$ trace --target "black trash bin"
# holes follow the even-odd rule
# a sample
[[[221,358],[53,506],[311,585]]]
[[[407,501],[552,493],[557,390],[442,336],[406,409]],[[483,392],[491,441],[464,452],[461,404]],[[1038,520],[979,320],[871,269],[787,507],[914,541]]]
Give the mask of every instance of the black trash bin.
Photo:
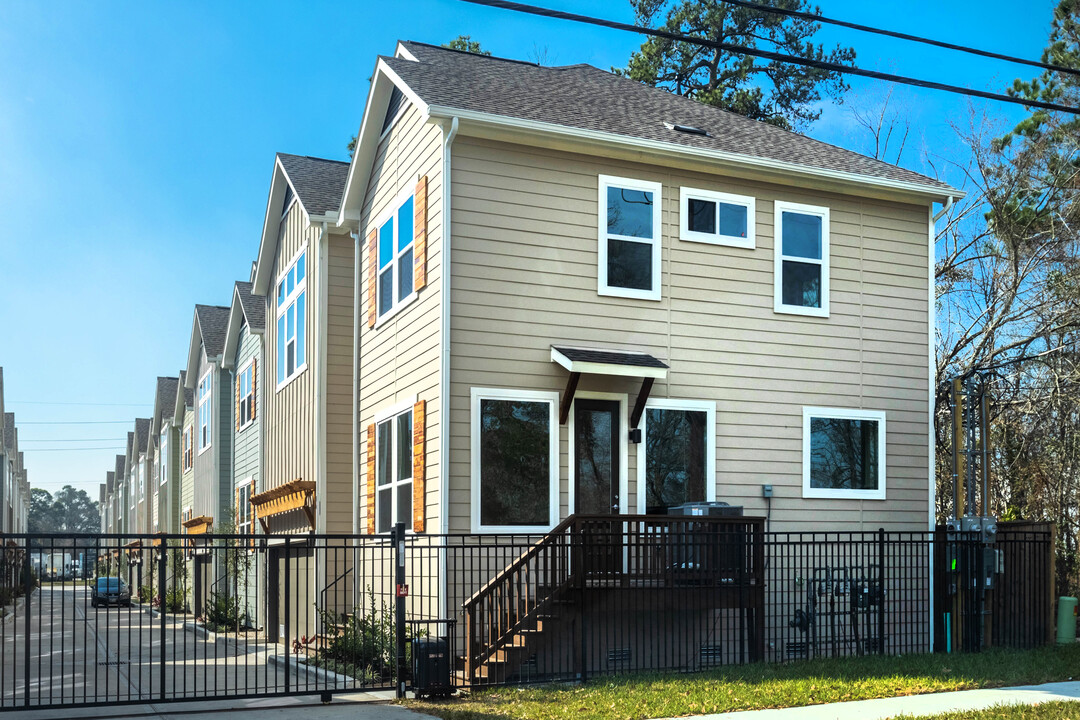
[[[444,637],[433,638],[423,637],[412,640],[413,668],[413,690],[418,698],[425,696],[450,696],[454,690],[451,680],[450,656],[448,639]]]

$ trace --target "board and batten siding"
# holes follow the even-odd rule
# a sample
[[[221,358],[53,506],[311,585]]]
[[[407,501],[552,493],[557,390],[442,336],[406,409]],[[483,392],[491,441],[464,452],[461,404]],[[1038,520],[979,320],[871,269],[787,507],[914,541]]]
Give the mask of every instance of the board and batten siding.
[[[271,489],[293,480],[317,481],[316,414],[316,374],[314,370],[316,333],[314,310],[318,296],[318,260],[315,248],[319,230],[308,226],[307,219],[299,202],[294,201],[280,224],[276,257],[266,298],[267,305],[264,353],[266,372],[262,373],[264,384],[265,411],[262,427],[265,454],[262,470],[264,484],[260,492]],[[306,369],[278,389],[277,382],[277,284],[283,273],[288,269],[302,247],[306,247],[305,346]],[[306,518],[291,517],[287,519],[275,519],[275,531],[309,532]],[[323,502],[317,493],[316,503]]]
[[[470,530],[470,388],[475,387],[564,391],[568,373],[550,361],[551,344],[645,351],[669,362],[669,379],[655,383],[651,397],[711,400],[716,402],[716,499],[745,506],[747,514],[764,515],[763,484],[773,484],[772,528],[786,530],[858,529],[924,530],[928,522],[928,385],[928,206],[872,200],[623,161],[461,137],[453,144],[452,235],[450,532]],[[806,406],[884,410],[887,414],[887,500],[881,501],[802,498],[802,408]],[[662,300],[647,301],[597,295],[598,176],[603,174],[662,183]],[[830,208],[831,317],[821,319],[773,312],[774,199]],[[681,186],[755,196],[756,249],[750,250],[679,240],[679,190]],[[578,390],[624,393],[631,408],[641,380],[583,375]],[[637,510],[637,447],[630,443],[624,512]],[[561,517],[569,513],[567,427],[561,429]]]
[[[178,475],[180,479],[180,512],[183,513],[184,508],[194,508],[194,467],[190,468],[185,471],[182,464],[182,457],[178,454]],[[185,408],[182,428],[177,443],[182,446],[182,437],[184,432],[190,432],[194,444],[195,440],[194,434],[195,414],[193,409]]]
[[[420,112],[410,105],[403,110],[392,127],[379,142],[368,185],[360,228],[362,239],[360,365],[359,419],[360,479],[357,532],[366,532],[367,466],[366,429],[380,411],[413,398],[425,401],[425,527],[428,532],[438,532],[439,520],[441,405],[439,399],[441,338],[440,291],[442,279],[442,129],[435,124],[425,123]],[[368,268],[376,259],[368,256],[367,237],[401,193],[415,187],[419,178],[427,176],[427,281],[412,304],[388,320],[369,329],[367,322],[369,277]]]
[[[260,431],[264,406],[261,397],[264,391],[263,381],[264,371],[261,348],[261,337],[250,332],[246,322],[241,329],[232,378],[231,393],[235,413],[237,377],[251,359],[255,357],[255,418],[253,423],[236,431],[236,418],[233,417],[231,426],[234,434],[233,498],[235,498],[235,488],[250,478],[254,478],[254,493],[261,489],[260,466]]]
[[[232,407],[231,376],[229,372],[222,369],[219,363],[207,360],[203,351],[200,356],[198,377],[195,382],[195,415],[194,460],[193,517],[206,516],[212,517],[216,527],[226,520],[224,516],[232,505],[231,493],[232,463]],[[200,454],[197,434],[198,400],[198,384],[209,368],[212,377],[211,446]]]

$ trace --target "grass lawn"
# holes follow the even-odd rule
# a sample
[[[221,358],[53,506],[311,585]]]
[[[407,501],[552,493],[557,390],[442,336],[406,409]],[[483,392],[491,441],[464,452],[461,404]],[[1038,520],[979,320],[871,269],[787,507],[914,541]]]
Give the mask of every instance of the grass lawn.
[[[581,685],[550,685],[525,688],[507,687],[475,692],[464,698],[441,701],[409,701],[410,708],[449,720],[637,720],[767,708],[788,707],[966,689],[1020,685],[1066,680],[1080,675],[1080,644],[1027,651],[996,650],[978,654],[883,656],[735,666],[698,674],[637,675],[600,679]]]
[[[1052,702],[1033,706],[1005,706],[979,711],[970,711],[945,714],[920,718],[914,718],[910,720],[1074,720],[1080,717],[1080,702]]]

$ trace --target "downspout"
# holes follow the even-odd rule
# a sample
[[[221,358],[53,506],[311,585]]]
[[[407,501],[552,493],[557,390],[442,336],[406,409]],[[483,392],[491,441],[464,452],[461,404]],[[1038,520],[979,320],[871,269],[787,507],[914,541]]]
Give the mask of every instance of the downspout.
[[[949,210],[953,207],[954,201],[954,197],[949,195],[942,209],[932,217],[932,224],[937,222],[942,217],[947,214]]]
[[[316,403],[316,429],[317,467],[318,479],[321,489],[317,485],[316,498],[320,498],[317,508],[315,533],[329,531],[326,520],[326,503],[329,483],[326,474],[326,445],[325,441],[326,411],[326,386],[327,364],[326,360],[327,334],[327,315],[328,293],[327,282],[328,248],[327,223],[323,221],[320,225],[320,234],[317,241],[318,254],[317,323],[316,364],[317,372]]]
[[[451,148],[459,128],[459,119],[455,115],[448,124],[443,121],[442,210],[441,226],[442,230],[440,306],[441,333],[440,402],[440,459],[439,504],[440,534],[446,535],[449,531],[449,485],[450,465],[449,461],[450,375],[450,356],[451,242]],[[448,618],[448,585],[446,556],[444,550],[439,557],[439,572],[440,582],[439,607],[440,617]]]
[[[360,396],[360,339],[361,323],[360,319],[361,307],[361,245],[359,232],[350,231],[349,235],[354,240],[354,298],[353,307],[354,317],[353,330],[354,334],[353,345],[353,377],[352,418],[352,455],[353,459],[352,478],[352,534],[360,534],[359,502],[360,464],[359,422]]]

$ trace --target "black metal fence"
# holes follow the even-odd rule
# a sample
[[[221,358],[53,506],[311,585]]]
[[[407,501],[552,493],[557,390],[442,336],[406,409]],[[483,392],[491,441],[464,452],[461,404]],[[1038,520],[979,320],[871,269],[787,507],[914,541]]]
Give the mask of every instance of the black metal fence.
[[[449,686],[460,687],[566,680],[642,671],[693,671],[757,661],[784,662],[805,658],[1034,646],[1052,638],[1052,534],[1032,529],[999,532],[992,563],[980,539],[926,532],[775,533],[753,518],[573,517],[546,535],[406,535],[402,526],[389,535],[267,537],[230,535],[82,536],[11,536],[3,538],[8,566],[0,586],[19,585],[21,597],[6,597],[0,624],[0,708],[35,708],[368,691],[432,690],[429,673],[413,674],[414,649],[441,640],[438,656],[449,659]]]

